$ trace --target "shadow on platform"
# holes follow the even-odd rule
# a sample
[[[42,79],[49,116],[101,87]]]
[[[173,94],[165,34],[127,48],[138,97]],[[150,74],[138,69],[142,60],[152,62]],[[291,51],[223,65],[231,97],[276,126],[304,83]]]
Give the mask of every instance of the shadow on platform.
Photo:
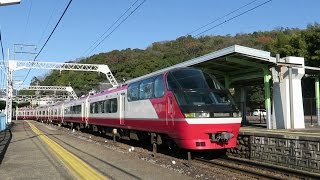
[[[12,135],[11,130],[12,124],[11,126],[4,130],[0,132],[0,164],[2,164],[2,159],[3,161],[4,156],[9,145],[12,138]]]

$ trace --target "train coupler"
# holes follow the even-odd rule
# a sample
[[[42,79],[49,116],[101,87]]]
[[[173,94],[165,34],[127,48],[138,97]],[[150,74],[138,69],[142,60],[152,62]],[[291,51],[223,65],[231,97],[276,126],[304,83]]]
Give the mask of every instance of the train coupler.
[[[210,137],[211,141],[214,142],[226,143],[227,142],[232,138],[234,137],[233,133],[227,132],[218,132],[216,133],[212,133]]]

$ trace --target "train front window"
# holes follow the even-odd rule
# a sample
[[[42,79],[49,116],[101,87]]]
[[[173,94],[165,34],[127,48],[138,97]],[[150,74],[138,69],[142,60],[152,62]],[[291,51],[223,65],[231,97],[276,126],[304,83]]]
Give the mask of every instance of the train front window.
[[[201,71],[193,69],[182,69],[180,70],[173,71],[168,75],[167,79],[168,85],[169,90],[186,89],[208,89],[208,86]]]
[[[199,70],[191,68],[183,68],[185,69],[180,69],[169,72],[167,78],[168,90],[173,91],[178,102],[180,106],[188,105],[191,106],[216,105],[230,105],[231,103],[230,97],[227,91],[223,89],[219,82],[215,78],[208,75]]]

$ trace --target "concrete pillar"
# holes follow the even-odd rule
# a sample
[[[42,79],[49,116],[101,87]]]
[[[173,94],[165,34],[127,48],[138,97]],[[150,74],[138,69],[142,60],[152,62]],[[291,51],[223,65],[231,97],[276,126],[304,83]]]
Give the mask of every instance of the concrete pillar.
[[[320,125],[320,94],[319,90],[320,92],[319,83],[319,77],[318,75],[315,79],[315,91],[316,103],[316,107],[317,121],[319,127]]]
[[[270,127],[267,128],[270,129],[277,129],[277,127],[284,127],[284,121],[279,121],[281,120],[276,121],[276,119],[284,119],[284,117],[281,98],[280,86],[280,82],[283,78],[283,75],[281,74],[282,70],[281,71],[282,67],[277,66],[279,67],[273,67],[272,70],[273,88],[273,92],[272,111],[273,111],[272,116],[272,120],[270,123]],[[277,111],[276,109],[277,107]]]
[[[304,68],[292,67],[292,82],[290,84],[289,69],[284,66],[282,67],[277,67],[272,69],[272,75],[274,84],[273,85],[273,122],[275,122],[275,125],[273,125],[273,128],[280,129],[296,129],[305,128],[304,115],[302,95],[301,82],[301,78],[304,76],[305,72]],[[288,64],[288,65],[293,64],[298,64],[304,66],[304,58],[298,57],[287,57],[280,60]],[[290,98],[290,91],[292,94],[292,98]],[[293,89],[289,89],[291,84],[292,88]]]
[[[264,75],[264,83],[265,99],[265,104],[267,120],[266,119],[267,125],[267,127],[268,129],[272,129],[271,112],[271,106],[270,89],[270,80],[271,78],[269,70],[266,68],[263,69]]]

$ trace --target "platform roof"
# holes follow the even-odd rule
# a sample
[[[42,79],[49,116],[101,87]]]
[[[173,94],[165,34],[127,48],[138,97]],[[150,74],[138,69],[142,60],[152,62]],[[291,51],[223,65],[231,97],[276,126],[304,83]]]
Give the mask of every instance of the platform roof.
[[[242,46],[238,45],[234,45],[229,47],[186,61],[154,72],[128,81],[126,82],[128,83],[156,75],[169,70],[182,67],[192,67],[199,68],[209,73],[214,75],[222,82],[224,82],[226,77],[229,79],[232,85],[247,85],[252,84],[263,83],[263,68],[267,68],[270,66],[275,65],[276,59],[270,56],[270,52],[260,50]]]

